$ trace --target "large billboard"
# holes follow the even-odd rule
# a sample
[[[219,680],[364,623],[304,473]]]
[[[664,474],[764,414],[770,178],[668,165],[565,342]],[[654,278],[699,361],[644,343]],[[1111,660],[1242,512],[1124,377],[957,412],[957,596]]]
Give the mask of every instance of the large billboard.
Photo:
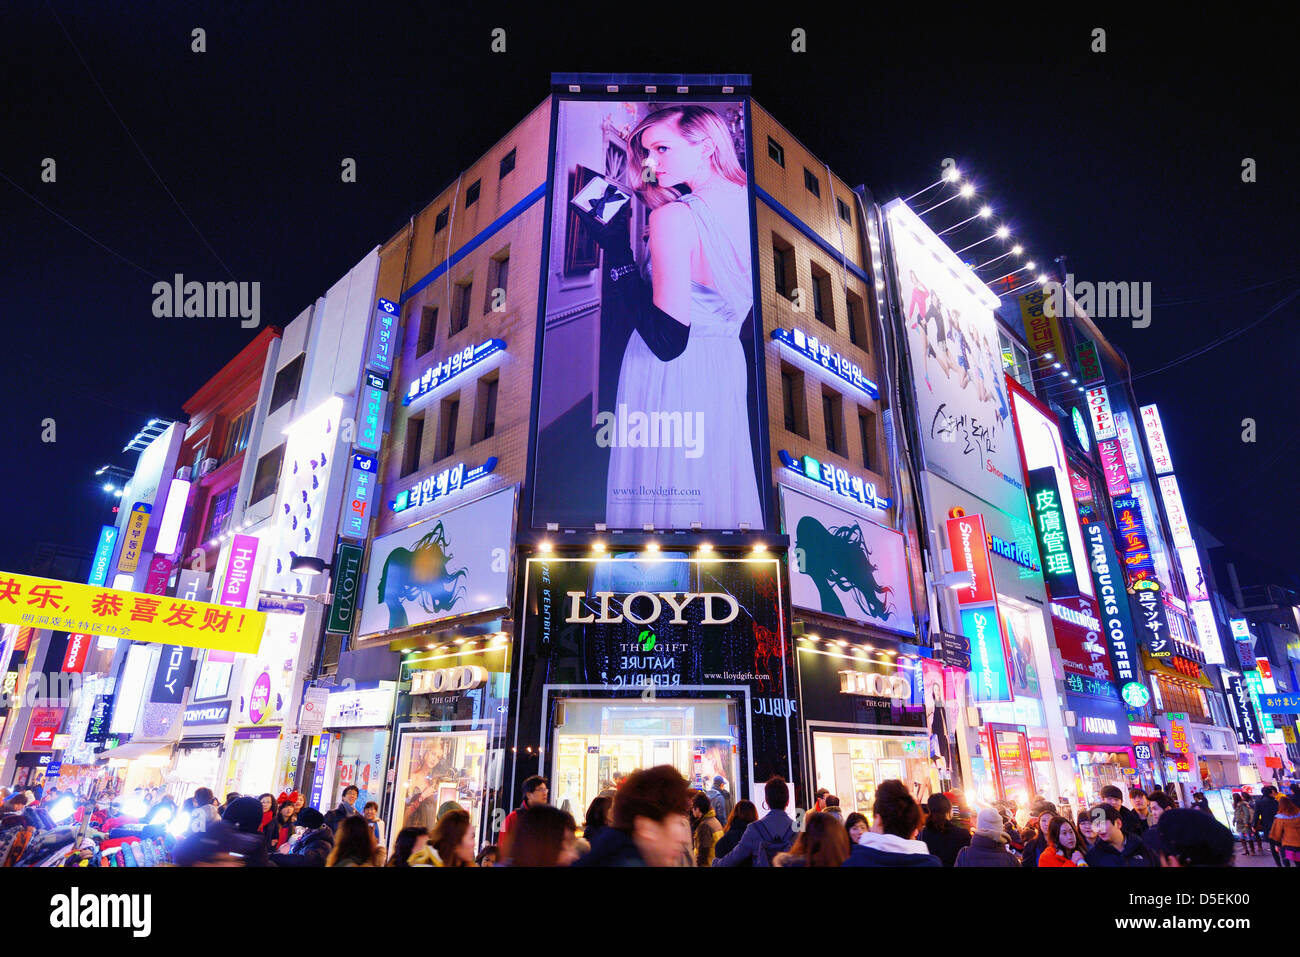
[[[867,622],[911,635],[915,632],[903,535],[782,485],[781,491],[785,533],[790,536],[794,551],[790,569],[792,605],[823,613]]]
[[[513,533],[515,489],[511,487],[376,539],[371,545],[364,599],[358,636],[366,636],[502,607],[508,604],[509,551]]]
[[[765,433],[761,427],[760,325],[755,314],[752,215],[746,102],[742,99],[704,101],[632,100],[620,98],[556,100],[546,279],[541,330],[536,431],[533,448],[532,526],[611,529],[766,528]]]
[[[901,200],[885,206],[890,227],[927,468],[1017,519],[1026,514],[1023,485],[994,314],[999,300]]]

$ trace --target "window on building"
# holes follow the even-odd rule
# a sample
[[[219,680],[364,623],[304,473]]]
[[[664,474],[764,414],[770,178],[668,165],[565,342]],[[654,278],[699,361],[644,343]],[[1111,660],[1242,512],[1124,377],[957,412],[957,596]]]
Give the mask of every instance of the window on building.
[[[811,267],[812,277],[812,288],[813,312],[816,319],[823,324],[833,329],[835,328],[830,276],[813,263]]]
[[[794,265],[794,251],[791,245],[773,234],[773,252],[774,282],[777,293],[786,298],[791,297],[795,280]]]
[[[804,180],[806,189],[815,196],[820,197],[820,186],[818,178],[809,170],[805,167],[804,172]]]
[[[847,223],[852,223],[851,207],[842,199],[836,196],[837,211],[840,218]]]
[[[842,398],[838,392],[823,388],[822,393],[822,406],[826,440],[826,445],[829,451],[839,455],[845,455],[845,440],[842,410]]]
[[[501,160],[499,166],[499,179],[504,179],[515,168],[516,160],[516,149],[512,148]]]
[[[782,145],[770,136],[767,139],[768,151],[769,157],[784,169],[785,163],[784,150]]]
[[[424,414],[410,416],[407,420],[401,467],[400,477],[404,477],[413,473],[419,469],[420,465],[424,426]]]
[[[204,541],[210,541],[218,537],[226,531],[230,525],[238,492],[238,484],[213,494],[210,504],[206,529],[204,533]]]
[[[416,347],[416,355],[421,356],[432,350],[435,344],[438,313],[438,307],[426,305],[422,307]]]
[[[464,330],[468,326],[472,283],[472,277],[454,285],[453,290],[452,308],[449,329],[449,335],[454,335]]]
[[[266,498],[274,495],[278,487],[278,481],[285,451],[285,445],[283,442],[280,446],[262,456],[259,460],[256,469],[252,491],[250,495],[249,503],[250,507]]]
[[[224,463],[244,450],[247,446],[251,429],[254,409],[250,407],[236,417],[227,425],[221,453],[219,457],[219,462]]]
[[[481,180],[477,180],[467,188],[465,195],[465,208],[467,209],[475,203],[479,198],[481,187]]]
[[[869,410],[860,408],[858,418],[863,467],[871,471],[877,471],[874,464],[877,446],[876,417],[874,413]]]
[[[506,302],[510,264],[509,246],[491,259],[489,266],[489,279],[485,299],[485,314],[493,311],[494,302],[500,301],[504,306]]]
[[[449,220],[449,207],[445,207],[436,215],[435,222],[435,235],[447,227]]]
[[[301,353],[288,364],[280,369],[277,373],[274,381],[268,414],[273,413],[283,406],[297,397],[300,380],[306,354]]]
[[[852,344],[868,352],[870,351],[869,331],[866,322],[866,310],[862,299],[855,293],[847,291],[846,296],[850,339]]]
[[[458,395],[443,400],[441,407],[441,413],[440,434],[442,438],[442,448],[440,458],[448,457],[454,454],[456,446],[456,435],[458,424],[460,401]]]
[[[999,329],[998,333],[1004,371],[1030,392],[1034,392],[1032,369],[1026,348]]]
[[[785,428],[791,432],[807,438],[808,434],[804,393],[804,377],[802,373],[783,363],[781,369],[782,396]]]
[[[490,438],[495,434],[495,425],[499,384],[499,377],[496,373],[489,378],[482,380],[478,383],[478,398],[477,402],[481,423],[477,431],[479,440]]]

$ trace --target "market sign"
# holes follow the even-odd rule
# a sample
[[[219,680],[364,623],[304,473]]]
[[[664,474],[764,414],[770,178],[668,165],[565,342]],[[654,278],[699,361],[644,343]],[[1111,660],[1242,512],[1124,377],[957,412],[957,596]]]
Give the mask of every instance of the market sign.
[[[820,484],[832,492],[870,508],[884,510],[890,508],[891,500],[880,496],[874,483],[859,476],[850,474],[847,470],[818,460],[808,455],[797,458],[785,450],[779,450],[779,456],[784,466]]]
[[[1129,495],[1113,498],[1113,506],[1119,539],[1118,545],[1127,581],[1131,583],[1141,579],[1149,579],[1156,573],[1141,508],[1136,497]]]
[[[432,392],[469,369],[478,365],[491,356],[506,350],[507,346],[504,340],[493,338],[474,346],[468,345],[450,357],[425,370],[423,374],[412,381],[403,400],[403,405],[409,405],[414,401]]]
[[[1149,654],[1153,657],[1171,657],[1173,653],[1173,643],[1167,618],[1160,597],[1161,589],[1159,583],[1153,580],[1135,581],[1129,591],[1134,621]]]
[[[191,678],[191,654],[188,648],[176,644],[164,646],[161,651],[149,700],[156,703],[180,704]]]
[[[149,522],[152,506],[144,502],[136,502],[132,508],[127,524],[118,566],[119,571],[126,573],[134,573],[138,566],[141,553],[141,548]]]
[[[1079,594],[1079,587],[1068,538],[1064,512],[1065,503],[1060,501],[1056,470],[1050,467],[1031,469],[1027,474],[1030,510],[1035,527],[1042,563],[1042,573],[1053,598],[1074,597]]]
[[[101,744],[105,742],[109,732],[109,727],[115,696],[111,694],[96,696],[93,703],[84,739],[87,744]]]
[[[1096,345],[1093,341],[1085,339],[1080,341],[1076,344],[1076,355],[1080,372],[1080,377],[1087,386],[1104,379],[1104,373],[1099,358]]]
[[[1090,413],[1094,434],[1098,440],[1115,439],[1117,434],[1107,390],[1103,384],[1087,390],[1085,394]]]
[[[267,616],[259,612],[111,589],[45,578],[0,572],[0,624],[14,624],[39,628],[68,630],[83,634],[244,653],[257,652]]]
[[[1160,741],[1162,737],[1161,731],[1157,726],[1147,723],[1129,722],[1129,729],[1131,736],[1136,740]]]
[[[1113,439],[1100,441],[1097,446],[1108,490],[1112,498],[1131,494],[1131,481],[1118,441]]]
[[[357,598],[362,568],[363,550],[361,546],[340,542],[332,569],[333,577],[333,594],[326,625],[326,632],[350,634],[355,618]]]
[[[1168,749],[1172,752],[1178,754],[1187,754],[1189,750],[1186,733],[1186,729],[1182,722],[1171,720],[1170,725]]]
[[[879,399],[879,390],[875,383],[863,375],[859,365],[833,351],[829,344],[820,342],[816,337],[807,336],[802,330],[777,328],[771,332],[771,338],[817,366],[830,372],[858,391],[874,399]]]
[[[328,697],[325,714],[325,728],[366,727],[383,727],[388,724],[392,715],[394,682],[381,682],[379,688],[354,691],[332,692]]]
[[[1157,475],[1167,474],[1173,471],[1172,463],[1158,409],[1155,403],[1141,407],[1140,413],[1154,470]]]
[[[1125,707],[1118,699],[1104,699],[1080,696],[1067,691],[1065,696],[1067,708],[1075,713],[1076,723],[1073,732],[1075,744],[1129,747],[1132,743]]]

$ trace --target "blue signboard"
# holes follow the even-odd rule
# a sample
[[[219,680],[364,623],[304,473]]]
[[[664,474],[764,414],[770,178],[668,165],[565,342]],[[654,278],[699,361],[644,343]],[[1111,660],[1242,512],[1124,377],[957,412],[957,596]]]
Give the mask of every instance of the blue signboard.
[[[371,504],[378,499],[377,486],[377,458],[355,452],[351,458],[348,484],[343,502],[343,516],[338,534],[344,538],[358,539],[366,538],[371,516]]]
[[[403,400],[403,405],[408,405],[413,401],[433,391],[457,376],[482,362],[489,357],[506,349],[504,340],[493,338],[474,346],[467,346],[448,359],[443,360],[428,369],[418,378],[412,381]]]
[[[801,330],[777,328],[771,332],[771,338],[784,345],[813,363],[837,376],[855,389],[874,399],[879,399],[879,390],[875,383],[863,374],[860,366],[831,349],[830,345],[819,341],[816,337],[808,336]]]
[[[104,525],[100,530],[98,542],[92,563],[91,571],[88,584],[98,586],[106,584],[119,531],[116,526]]]
[[[377,303],[371,330],[371,336],[367,354],[366,368],[385,374],[392,372],[393,353],[396,340],[394,332],[399,311],[398,305],[381,297]]]
[[[386,377],[367,371],[360,389],[361,394],[358,401],[359,433],[356,437],[356,445],[365,450],[377,453],[380,448],[386,415],[388,382]]]
[[[494,471],[498,461],[497,457],[493,456],[477,467],[467,470],[462,462],[435,475],[427,477],[406,490],[399,492],[390,506],[394,512],[400,512],[431,503],[440,497],[467,486],[486,477]]]
[[[852,474],[845,469],[818,460],[808,455],[797,458],[785,450],[779,450],[779,457],[786,467],[824,486],[829,490],[841,496],[858,502],[868,507],[884,510],[889,508],[890,500],[879,495],[874,483]]]
[[[319,737],[319,741],[310,796],[309,805],[319,810],[322,799],[324,783],[328,766],[329,745],[333,735],[328,733],[322,733]]]
[[[1013,700],[996,606],[987,606],[961,609],[962,632],[970,641],[971,670],[970,677],[972,694],[976,702],[996,702]]]
[[[1266,693],[1258,696],[1259,705],[1262,712],[1269,714],[1300,714],[1300,694],[1294,693],[1276,693],[1270,694]]]

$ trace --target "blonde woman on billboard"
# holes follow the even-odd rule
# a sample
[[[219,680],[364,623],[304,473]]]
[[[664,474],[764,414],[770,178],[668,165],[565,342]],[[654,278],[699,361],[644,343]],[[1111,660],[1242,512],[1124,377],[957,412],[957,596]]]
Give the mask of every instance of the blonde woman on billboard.
[[[629,134],[629,187],[649,209],[649,285],[630,262],[610,272],[620,273],[617,292],[634,329],[623,356],[617,386],[617,419],[628,424],[611,443],[605,518],[610,527],[633,528],[649,523],[661,528],[685,527],[699,521],[706,528],[734,528],[743,522],[760,529],[763,521],[754,463],[748,400],[748,368],[740,331],[753,306],[749,203],[746,177],[727,126],[714,110],[700,105],[673,105],[649,113]],[[619,262],[606,247],[606,264]]]

